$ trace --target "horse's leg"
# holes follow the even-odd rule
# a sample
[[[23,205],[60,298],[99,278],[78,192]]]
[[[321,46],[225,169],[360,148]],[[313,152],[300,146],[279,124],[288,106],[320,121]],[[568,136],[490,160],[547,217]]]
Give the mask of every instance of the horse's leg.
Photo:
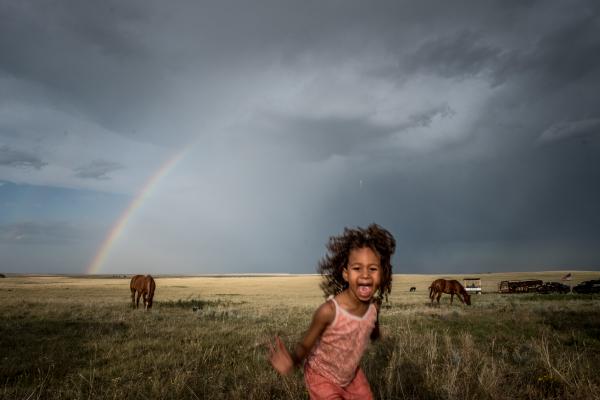
[[[135,308],[135,289],[131,289],[131,298],[132,308]]]
[[[442,292],[439,292],[437,296],[437,302],[439,306],[440,303],[440,297],[441,299]]]
[[[143,296],[144,309],[147,310],[147,306],[148,302],[147,297],[147,293],[145,292],[144,291]]]
[[[451,306],[453,303],[453,299],[454,293],[450,293],[451,295]]]
[[[136,308],[139,308],[139,303],[141,295],[141,292],[139,291],[137,292],[136,303]]]

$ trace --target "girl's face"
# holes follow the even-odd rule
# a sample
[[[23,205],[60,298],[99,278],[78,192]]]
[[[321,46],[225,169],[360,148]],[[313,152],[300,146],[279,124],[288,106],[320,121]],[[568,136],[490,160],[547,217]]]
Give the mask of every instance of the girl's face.
[[[351,250],[347,267],[343,271],[343,278],[349,285],[349,290],[352,295],[362,302],[369,302],[378,290],[381,280],[381,274],[380,257],[370,247],[363,247],[363,248]]]

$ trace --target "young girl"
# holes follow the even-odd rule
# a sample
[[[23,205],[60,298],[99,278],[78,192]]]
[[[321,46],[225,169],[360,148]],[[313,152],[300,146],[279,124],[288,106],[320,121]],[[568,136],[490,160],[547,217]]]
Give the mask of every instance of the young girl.
[[[305,382],[311,399],[372,399],[372,393],[367,380],[359,365],[370,338],[374,340],[379,336],[378,313],[381,302],[391,291],[392,272],[391,257],[395,250],[395,240],[389,232],[376,224],[371,224],[368,228],[346,229],[342,235],[330,238],[327,247],[328,253],[319,263],[319,271],[323,277],[321,288],[330,298],[315,311],[311,324],[303,338],[292,353],[288,352],[280,337],[275,337],[275,346],[271,346],[269,359],[274,368],[282,375],[288,374],[305,359],[304,368]]]

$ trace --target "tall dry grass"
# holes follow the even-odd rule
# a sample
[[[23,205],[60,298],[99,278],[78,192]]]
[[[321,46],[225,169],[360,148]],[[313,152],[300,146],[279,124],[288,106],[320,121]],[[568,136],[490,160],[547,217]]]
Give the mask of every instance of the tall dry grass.
[[[59,277],[5,278],[0,284],[0,399],[147,399],[307,399],[301,371],[283,379],[271,369],[266,360],[266,343],[277,333],[291,346],[308,326],[313,311],[322,300],[317,276],[297,277],[213,278],[158,278],[154,309],[150,313],[129,308],[128,279],[94,279]],[[381,311],[383,338],[370,347],[363,360],[363,366],[377,398],[386,399],[589,399],[598,398],[600,381],[596,369],[600,358],[600,300],[593,296],[565,295],[511,295],[487,294],[474,297],[472,307],[448,304],[448,299],[443,297],[441,307],[430,307],[425,288],[432,276],[397,277],[390,301]],[[417,293],[409,293],[407,288],[416,284]]]

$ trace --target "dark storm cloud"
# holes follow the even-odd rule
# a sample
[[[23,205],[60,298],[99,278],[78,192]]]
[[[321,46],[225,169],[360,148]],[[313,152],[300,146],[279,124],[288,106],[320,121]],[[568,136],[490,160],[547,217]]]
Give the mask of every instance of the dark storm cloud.
[[[530,56],[523,64],[529,69],[544,73],[557,84],[564,84],[584,78],[591,73],[597,73],[600,66],[600,34],[599,7],[595,5],[590,7],[584,16],[573,20],[560,27],[555,31],[550,32],[542,37],[536,45],[535,49]]]
[[[388,127],[378,127],[363,119],[353,118],[307,118],[293,117],[283,118],[276,118],[276,123],[269,135],[268,141],[278,146],[286,149],[295,156],[314,161],[324,160],[335,154],[340,155],[355,154],[358,147],[366,142],[374,142],[384,140],[394,131]]]
[[[446,118],[451,117],[457,113],[454,110],[450,108],[448,104],[444,104],[439,106],[413,114],[408,117],[408,121],[397,126],[395,130],[400,131],[405,130],[416,127],[429,127],[431,124],[433,119],[437,117]]]
[[[152,93],[160,90],[164,76],[157,65],[151,61],[151,53],[146,49],[143,39],[143,33],[136,30],[139,24],[148,17],[143,14],[144,7],[132,7],[126,4],[67,2],[49,3],[25,2],[1,2],[0,7],[0,52],[3,56],[0,62],[0,70],[11,77],[31,83],[44,89],[56,106],[82,111],[90,118],[108,127],[116,127],[128,133],[136,127],[126,114],[142,112],[152,100]]]
[[[361,166],[350,168],[334,203],[345,205],[335,213],[330,208],[318,217],[321,230],[335,232],[345,225],[364,225],[375,220],[390,229],[398,240],[397,263],[401,272],[475,272],[485,270],[515,270],[532,268],[536,265],[580,267],[597,265],[598,252],[594,243],[600,242],[600,217],[596,211],[600,193],[595,184],[600,178],[600,170],[596,162],[600,141],[596,140],[595,147],[574,142],[565,147],[554,146],[509,154],[500,152],[491,157],[464,160],[415,158],[396,167],[390,166],[387,173],[372,176]],[[359,187],[356,177],[368,176]]]
[[[186,196],[175,201],[197,198],[192,208],[165,206],[182,222],[172,237],[182,243],[207,231],[219,230],[225,243],[233,236],[242,238],[233,252],[214,243],[213,265],[218,270],[222,253],[233,254],[223,270],[241,264],[276,269],[279,256],[272,247],[285,249],[303,260],[316,260],[327,237],[347,226],[378,222],[395,232],[399,242],[399,264],[417,271],[438,272],[544,266],[585,266],[600,262],[594,242],[598,243],[600,124],[600,25],[597,1],[469,1],[297,2],[287,1],[126,2],[0,2],[0,119],[10,118],[0,152],[0,166],[27,167],[15,180],[56,183],[45,166],[51,153],[54,168],[76,178],[74,185],[94,185],[109,192],[115,179],[130,173],[128,157],[140,141],[175,149],[194,141],[202,150],[186,159]],[[27,238],[71,237],[70,227],[25,223],[2,226],[2,242],[16,243]],[[95,142],[79,133],[96,124],[128,139],[118,143],[109,138]],[[48,117],[54,124],[54,136],[46,135],[39,108],[61,111]],[[107,145],[92,157],[72,156],[98,142]],[[181,259],[196,265],[194,245],[181,246]],[[66,116],[79,118],[90,125],[61,128]],[[152,229],[143,230],[150,238],[162,244],[164,238]],[[277,234],[260,224],[266,220],[277,226]],[[271,254],[272,266],[264,266],[265,253]],[[313,272],[309,261],[298,272]],[[283,215],[294,230],[278,222]],[[273,246],[262,238],[277,236]],[[146,167],[144,178],[156,170]],[[193,227],[188,214],[198,217]],[[88,135],[107,135],[103,130]]]
[[[130,3],[110,2],[87,4],[74,1],[65,1],[49,4],[4,1],[0,6],[0,51],[3,55],[0,70],[15,78],[33,82],[46,89],[55,104],[78,110],[102,125],[134,138],[165,143],[164,135],[158,132],[164,126],[145,126],[137,119],[140,114],[155,113],[173,121],[196,117],[199,111],[209,116],[217,104],[228,104],[236,100],[225,94],[226,73],[241,75],[277,64],[295,66],[306,56],[332,63],[353,59],[371,45],[382,46],[395,50],[396,46],[411,48],[412,42],[427,38],[428,28],[421,21],[428,21],[444,30],[450,30],[442,15],[457,23],[468,18],[468,13],[477,14],[486,10],[486,5],[458,3],[437,12],[439,5],[393,2],[370,4],[360,2],[299,4],[292,2],[265,1],[249,3],[229,2],[173,3],[167,9],[159,2]],[[199,87],[188,108],[164,106],[165,99],[186,101],[187,82]],[[495,55],[495,46],[478,45],[465,54],[473,60],[472,72],[477,66],[477,57]],[[193,133],[188,125],[171,123],[173,130],[170,141],[188,139]],[[456,61],[448,68],[455,71],[469,63]],[[511,7],[503,5],[500,21]],[[459,44],[470,40],[468,35],[458,39]],[[420,59],[425,62],[429,56],[426,50]],[[182,87],[172,87],[173,81],[182,83]]]
[[[75,169],[75,176],[86,179],[90,179],[105,180],[110,179],[109,173],[124,168],[121,164],[114,162],[102,160],[94,160],[88,164]]]
[[[465,30],[452,33],[451,35],[435,38],[421,45],[416,51],[405,58],[404,65],[401,65],[401,70],[406,73],[422,72],[435,74],[444,77],[466,78],[492,72],[502,61],[503,50],[490,44],[485,43],[485,39],[481,33]]]
[[[574,121],[563,122],[555,124],[551,126],[541,134],[538,140],[541,143],[545,143],[564,140],[576,137],[582,138],[588,136],[596,135],[600,134],[600,119],[596,118],[597,119],[589,119]]]
[[[6,145],[2,145],[4,146],[0,146],[0,166],[18,167],[33,168],[39,170],[47,164],[34,154],[29,152],[12,148]]]
[[[473,22],[471,28],[461,28],[457,30],[438,34],[433,30],[430,38],[425,37],[424,42],[413,51],[402,56],[400,60],[400,72],[405,73],[427,73],[449,78],[461,79],[478,76],[490,79],[494,85],[502,84],[506,79],[526,79],[531,83],[536,83],[542,87],[548,85],[554,88],[582,78],[591,73],[597,73],[600,65],[600,25],[598,21],[599,6],[587,3],[574,18],[565,20],[557,16],[555,24],[550,28],[544,27],[545,21],[541,19],[537,21],[523,21],[523,15],[533,15],[536,11],[536,7],[510,21],[514,25],[528,23],[510,39],[498,39],[498,34],[503,33],[502,28],[496,27],[492,24],[487,26]],[[540,31],[535,30],[536,25],[543,27]],[[503,19],[500,14],[498,21]]]
[[[527,28],[517,29],[516,38],[496,38],[503,31],[492,24],[484,29],[475,22],[472,29],[461,27],[449,33],[433,32],[411,51],[404,51],[395,74],[383,75],[399,77],[401,85],[414,75],[435,76],[465,82],[473,78],[488,81],[491,93],[467,136],[473,140],[459,142],[460,146],[445,146],[424,158],[391,150],[386,154],[385,171],[369,173],[369,168],[357,165],[348,172],[348,188],[356,176],[369,176],[362,188],[372,190],[372,194],[340,193],[337,202],[346,204],[342,216],[319,215],[325,231],[350,220],[363,225],[374,219],[394,230],[399,240],[399,263],[413,271],[481,271],[483,264],[493,270],[529,268],[534,264],[579,267],[597,265],[599,254],[594,244],[599,240],[597,210],[600,199],[600,189],[593,183],[600,179],[598,124],[600,109],[596,100],[600,79],[598,64],[600,57],[600,27],[596,5],[587,3],[587,11],[572,18],[557,13],[545,16],[548,21],[530,20]],[[523,14],[515,17],[515,26],[523,25]],[[384,187],[385,196],[379,195]]]
[[[303,160],[322,161],[334,155],[343,156],[356,156],[378,151],[386,147],[391,135],[401,133],[416,128],[429,127],[435,118],[451,118],[456,113],[446,104],[442,104],[409,115],[394,125],[383,125],[375,123],[366,116],[358,117],[352,117],[332,116],[328,117],[290,116],[270,114],[261,116],[252,128],[258,132],[264,142],[289,152],[291,157],[298,157]],[[244,137],[236,137],[236,140],[243,141]]]

